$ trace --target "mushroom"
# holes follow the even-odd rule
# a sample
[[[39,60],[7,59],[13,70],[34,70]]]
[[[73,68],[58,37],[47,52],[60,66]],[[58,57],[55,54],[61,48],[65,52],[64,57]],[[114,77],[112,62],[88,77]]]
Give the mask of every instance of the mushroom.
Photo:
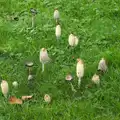
[[[60,27],[59,22],[56,27],[55,33],[57,40],[60,38],[61,34],[61,25]]]
[[[32,14],[32,27],[36,26],[35,25],[35,17],[37,13],[37,11],[33,8],[31,8],[30,11]]]
[[[71,47],[77,46],[79,41],[78,37],[73,35],[72,33],[71,33],[68,38],[68,42]]]
[[[98,71],[106,72],[107,71],[107,67],[106,60],[103,58],[102,58],[99,63],[98,66]]]
[[[56,24],[57,23],[60,17],[60,14],[57,8],[54,10],[54,19],[56,20]]]
[[[26,62],[26,64],[25,64],[28,68],[28,73],[30,76],[32,69],[32,68],[34,64],[33,62]]]
[[[18,86],[18,82],[16,81],[15,80],[12,84],[14,88],[17,88]]]
[[[44,72],[44,64],[45,64],[51,60],[48,55],[47,50],[48,49],[42,48],[40,51],[40,54],[39,58],[40,56],[40,61],[42,64],[42,72]]]
[[[2,80],[1,85],[1,89],[3,94],[6,99],[7,97],[7,96],[9,89],[8,82],[6,80]]]
[[[65,80],[70,82],[71,88],[71,89],[73,92],[77,92],[74,88],[74,87],[71,81],[72,81],[73,78],[71,74],[68,74],[65,78]]]
[[[80,88],[81,83],[81,79],[84,75],[84,64],[82,60],[81,59],[77,59],[76,73],[78,78],[78,88]]]
[[[51,102],[51,98],[50,95],[46,94],[44,96],[44,100],[46,103],[50,103]]]
[[[95,74],[94,74],[92,78],[92,82],[97,85],[99,86],[100,83],[100,79],[99,75]]]

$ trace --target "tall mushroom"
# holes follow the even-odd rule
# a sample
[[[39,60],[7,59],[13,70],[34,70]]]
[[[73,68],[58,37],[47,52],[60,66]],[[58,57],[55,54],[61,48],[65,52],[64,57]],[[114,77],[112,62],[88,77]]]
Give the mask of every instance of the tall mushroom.
[[[1,89],[3,94],[6,99],[8,94],[9,89],[8,82],[6,80],[2,80],[1,85]]]
[[[32,14],[32,29],[35,25],[35,17],[37,13],[37,11],[33,8],[31,8],[30,11]]]
[[[47,50],[48,49],[42,48],[40,51],[40,61],[42,64],[42,72],[44,72],[44,64],[45,64],[51,60],[48,55]]]
[[[84,75],[84,64],[82,60],[81,59],[77,59],[76,73],[78,78],[78,88],[80,88],[81,83],[81,79]]]
[[[57,8],[54,10],[54,19],[56,20],[56,24],[59,20],[60,16],[60,14]]]
[[[98,86],[100,85],[100,79],[99,75],[95,74],[94,74],[92,78],[92,82]]]

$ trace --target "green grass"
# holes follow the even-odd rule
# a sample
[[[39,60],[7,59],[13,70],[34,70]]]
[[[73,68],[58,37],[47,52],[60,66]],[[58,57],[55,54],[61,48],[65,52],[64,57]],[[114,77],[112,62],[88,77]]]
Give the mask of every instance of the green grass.
[[[72,1],[66,0],[57,0],[59,1],[51,0],[18,0],[20,1],[12,0],[1,0],[0,3],[0,75],[4,79],[8,81],[10,89],[9,94],[14,95],[19,98],[23,95],[29,95],[33,94],[34,96],[32,100],[24,102],[24,105],[10,105],[4,98],[0,91],[0,120],[120,120],[120,89],[119,85],[120,77],[120,30],[120,0],[76,0]],[[108,62],[108,72],[101,77],[101,84],[100,88],[95,87],[87,89],[86,90],[86,86],[91,82],[91,78],[96,71],[98,63],[101,57],[105,57]],[[76,61],[77,57],[83,59],[85,64],[85,75],[82,80],[82,84],[81,89],[77,89],[76,65]],[[62,36],[60,40],[60,44],[57,44],[55,36],[55,22],[53,18],[53,13],[55,7],[58,7],[60,14],[60,22],[62,29]],[[45,66],[45,72],[41,74],[41,64],[39,61],[39,52],[42,47],[46,47],[52,60],[53,61]],[[24,65],[27,60],[30,60],[34,62],[34,66],[33,70],[34,76],[34,82],[32,86],[28,88],[27,81],[27,70]],[[68,44],[68,36],[70,32],[72,32],[79,37],[80,42],[73,52],[67,48]],[[38,12],[36,19],[36,26],[33,30],[31,27],[31,15],[29,11],[31,7],[37,8]],[[70,84],[65,81],[65,75],[70,72],[74,78],[73,84],[77,90],[77,93],[73,93],[70,88]],[[44,94],[50,94],[53,100],[51,105],[46,104],[43,99]],[[14,21],[8,20],[8,16],[12,16],[11,15],[20,17],[18,21]],[[12,84],[13,81],[18,81],[19,85],[18,89],[13,89]]]

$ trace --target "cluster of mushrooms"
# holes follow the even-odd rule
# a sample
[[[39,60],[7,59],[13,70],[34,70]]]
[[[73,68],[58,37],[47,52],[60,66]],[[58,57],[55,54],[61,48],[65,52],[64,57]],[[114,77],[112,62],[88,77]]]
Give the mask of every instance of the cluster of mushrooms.
[[[78,88],[80,88],[81,84],[81,80],[84,75],[84,64],[83,60],[79,58],[78,60],[77,58],[76,73],[76,74],[78,78]],[[50,61],[51,61],[50,57],[49,56],[46,48],[42,48],[40,51],[40,56],[39,56],[41,64],[42,64],[42,72],[44,72],[44,65]],[[55,9],[54,14],[54,18],[57,24],[56,27],[55,32],[56,38],[58,41],[61,35],[61,27],[59,23],[60,15],[59,11],[57,10],[59,9]],[[24,100],[27,100],[32,98],[32,95],[28,96],[22,96],[21,99],[19,99],[14,96],[9,97],[9,102],[11,104],[22,104]],[[5,98],[7,98],[8,97],[9,87],[8,82],[6,80],[2,80],[1,85],[1,90]],[[69,46],[74,47],[78,45],[79,41],[78,37],[71,33],[68,38],[68,40]],[[99,63],[98,66],[98,71],[102,71],[100,72],[105,73],[107,71],[107,67],[106,60],[103,58],[102,58]],[[27,62],[26,65],[28,68],[28,81],[31,81],[33,79],[32,70],[33,62]],[[100,79],[99,74],[94,74],[91,80],[92,82],[93,83],[99,86],[100,84]],[[70,81],[71,89],[74,92],[76,92],[76,90],[73,85],[71,81],[73,78],[71,74],[67,74],[69,75],[66,75],[65,80]],[[31,10],[30,8],[30,10],[32,14],[32,27],[34,27],[35,23],[35,16],[37,13],[37,11],[36,10],[32,8]],[[44,101],[48,103],[52,102],[51,101],[51,99],[50,95],[46,94],[44,96]],[[18,83],[19,82],[15,81],[12,83],[13,87],[17,88],[18,87]]]

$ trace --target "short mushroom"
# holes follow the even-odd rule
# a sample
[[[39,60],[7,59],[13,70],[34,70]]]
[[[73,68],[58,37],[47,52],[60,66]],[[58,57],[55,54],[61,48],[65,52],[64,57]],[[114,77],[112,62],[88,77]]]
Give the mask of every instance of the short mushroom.
[[[15,80],[12,84],[14,88],[17,88],[18,86],[18,82],[16,81]]]
[[[71,89],[73,92],[77,92],[74,88],[74,87],[71,81],[72,81],[73,78],[71,74],[68,74],[65,78],[65,80],[70,82],[71,88]]]
[[[51,102],[51,98],[50,95],[46,94],[44,96],[44,100],[46,103],[50,103]]]
[[[91,80],[92,80],[92,82],[98,86],[100,85],[100,79],[99,75],[95,74],[94,74]]]

